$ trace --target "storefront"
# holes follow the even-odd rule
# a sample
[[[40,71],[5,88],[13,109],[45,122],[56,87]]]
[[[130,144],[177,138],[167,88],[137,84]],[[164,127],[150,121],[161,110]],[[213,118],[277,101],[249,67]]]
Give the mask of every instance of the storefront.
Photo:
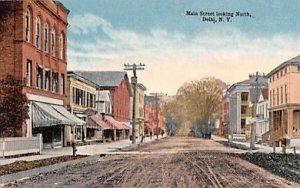
[[[44,148],[52,148],[65,146],[69,143],[75,138],[75,134],[72,134],[71,130],[78,126],[80,127],[85,126],[85,122],[81,120],[66,110],[63,106],[38,102],[32,102],[32,108],[31,113],[32,121],[32,133],[34,134],[41,133],[43,137]],[[70,131],[71,135],[68,134]]]

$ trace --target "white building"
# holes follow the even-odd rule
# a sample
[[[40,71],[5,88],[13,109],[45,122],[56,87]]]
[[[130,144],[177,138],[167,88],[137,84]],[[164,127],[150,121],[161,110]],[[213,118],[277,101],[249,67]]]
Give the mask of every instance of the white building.
[[[256,109],[257,120],[256,123],[256,136],[257,140],[261,140],[262,139],[262,135],[270,130],[269,124],[269,120],[268,101],[268,89],[262,89],[260,93],[259,98]]]

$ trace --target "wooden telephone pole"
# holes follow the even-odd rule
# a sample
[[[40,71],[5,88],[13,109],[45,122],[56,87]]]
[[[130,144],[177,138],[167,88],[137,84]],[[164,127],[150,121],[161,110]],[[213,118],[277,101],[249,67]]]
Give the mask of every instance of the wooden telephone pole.
[[[141,62],[139,65],[135,64],[129,65],[131,64],[124,64],[124,70],[132,70],[133,72],[133,77],[131,77],[131,83],[133,87],[133,96],[132,119],[132,144],[136,144],[136,137],[135,122],[135,115],[136,97],[136,86],[138,82],[137,79],[136,70],[144,70],[145,64],[141,64]]]

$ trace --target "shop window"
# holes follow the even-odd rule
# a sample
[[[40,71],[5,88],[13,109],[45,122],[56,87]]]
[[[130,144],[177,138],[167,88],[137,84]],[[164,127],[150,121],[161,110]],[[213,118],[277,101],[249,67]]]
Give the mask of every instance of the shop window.
[[[76,125],[75,130],[75,139],[77,140],[81,140],[81,127],[77,127]]]

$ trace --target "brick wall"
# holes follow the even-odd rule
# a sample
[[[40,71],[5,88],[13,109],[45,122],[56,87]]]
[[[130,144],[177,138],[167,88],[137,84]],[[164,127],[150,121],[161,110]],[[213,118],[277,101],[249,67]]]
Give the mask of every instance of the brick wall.
[[[119,121],[125,122],[129,122],[130,116],[130,95],[126,81],[126,79],[123,79],[120,85],[117,87],[113,89],[109,89],[111,93],[112,99],[112,113],[115,119]]]
[[[60,91],[57,93],[51,93],[52,81],[52,72],[56,72],[59,74],[58,85],[58,90],[60,89],[59,84],[60,86],[61,79],[60,75],[64,73],[64,82],[66,87],[66,80],[67,76],[66,71],[67,67],[66,56],[66,46],[67,42],[66,38],[67,28],[67,17],[68,13],[58,6],[51,0],[40,1],[34,0],[26,0],[22,1],[10,1],[0,2],[0,29],[1,33],[0,38],[0,65],[1,69],[0,74],[0,78],[4,78],[6,75],[11,74],[17,78],[23,80],[25,86],[26,70],[27,60],[32,61],[31,72],[31,78],[32,86],[24,88],[24,92],[34,94],[60,99],[66,101],[66,94],[60,95]],[[36,67],[39,66],[44,70],[50,70],[50,90],[46,91],[43,89],[36,89]],[[35,43],[35,33],[36,35],[35,21],[38,16],[40,19],[40,49],[36,48]],[[30,13],[29,20],[29,43],[25,39],[25,13],[28,9]],[[63,49],[64,59],[59,59],[59,37],[62,32],[64,39],[64,45]],[[55,56],[51,56],[51,31],[55,29]],[[48,26],[48,39],[47,52],[44,48],[44,27],[47,22]]]

